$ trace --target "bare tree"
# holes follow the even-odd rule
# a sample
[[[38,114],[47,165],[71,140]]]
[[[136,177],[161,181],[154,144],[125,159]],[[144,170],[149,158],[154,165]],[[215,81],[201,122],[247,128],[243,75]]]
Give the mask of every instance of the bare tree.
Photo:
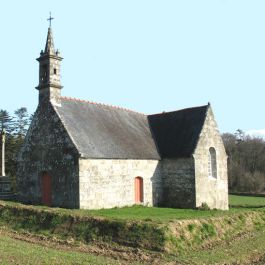
[[[227,133],[223,134],[223,139],[228,157],[228,163],[229,190],[235,192],[246,192],[261,193],[265,192],[265,143],[264,139],[257,137],[252,137],[248,136],[241,130],[237,130],[235,134]]]

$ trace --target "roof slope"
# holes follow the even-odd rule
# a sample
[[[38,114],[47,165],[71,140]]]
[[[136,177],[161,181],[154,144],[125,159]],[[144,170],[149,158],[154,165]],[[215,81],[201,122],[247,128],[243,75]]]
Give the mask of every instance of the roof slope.
[[[192,155],[196,147],[202,127],[204,123],[207,112],[209,105],[204,106],[185,109],[177,111],[170,112],[152,115],[148,116],[149,123],[161,158],[172,158],[187,157]]]
[[[92,103],[75,99],[61,97],[61,106],[54,106],[59,114],[68,132],[72,138],[82,156],[87,158],[128,159],[160,159],[160,158],[150,131],[147,116],[128,110],[105,105]]]

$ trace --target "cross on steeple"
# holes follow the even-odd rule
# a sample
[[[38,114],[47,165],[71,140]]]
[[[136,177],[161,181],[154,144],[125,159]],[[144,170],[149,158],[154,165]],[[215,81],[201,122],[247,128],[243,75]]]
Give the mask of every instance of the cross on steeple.
[[[51,13],[50,11],[50,15],[48,19],[47,19],[49,22],[49,26],[51,29],[51,21],[55,18],[51,17]]]

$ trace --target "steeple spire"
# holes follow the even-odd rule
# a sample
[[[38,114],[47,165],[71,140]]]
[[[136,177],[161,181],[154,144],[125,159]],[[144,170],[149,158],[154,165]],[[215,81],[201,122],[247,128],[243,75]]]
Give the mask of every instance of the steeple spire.
[[[35,88],[39,90],[39,104],[48,104],[46,103],[51,102],[54,104],[60,105],[61,89],[62,89],[60,77],[60,64],[63,58],[60,55],[59,51],[55,50],[52,31],[51,26],[51,19],[52,21],[51,13],[49,18],[50,24],[48,31],[45,48],[44,52],[42,49],[39,59],[38,57],[36,61],[39,61],[39,85]]]
[[[48,31],[47,38],[46,42],[45,49],[44,53],[51,54],[55,54],[55,51],[53,38],[51,26],[50,28],[49,26]]]

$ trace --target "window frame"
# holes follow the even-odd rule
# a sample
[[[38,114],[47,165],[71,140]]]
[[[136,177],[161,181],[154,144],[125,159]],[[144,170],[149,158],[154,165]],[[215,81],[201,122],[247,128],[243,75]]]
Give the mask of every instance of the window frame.
[[[213,180],[217,180],[218,178],[217,161],[217,153],[215,148],[214,147],[210,147],[208,150],[208,178]]]

